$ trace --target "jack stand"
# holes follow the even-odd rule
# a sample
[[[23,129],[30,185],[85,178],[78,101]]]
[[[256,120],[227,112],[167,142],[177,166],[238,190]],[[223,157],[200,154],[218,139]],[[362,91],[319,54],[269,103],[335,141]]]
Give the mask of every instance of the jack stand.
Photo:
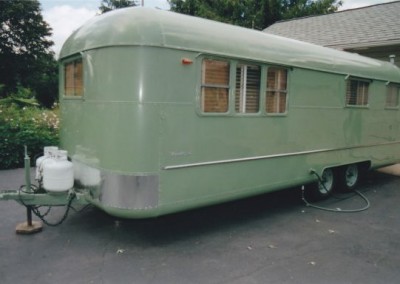
[[[16,233],[19,234],[33,234],[42,231],[43,226],[41,222],[36,221],[32,221],[32,206],[26,206],[27,210],[27,221],[23,223],[18,224],[16,227]],[[24,159],[25,175],[26,191],[31,191],[30,167],[30,158],[27,153],[27,146],[25,146],[25,155]]]
[[[18,224],[16,227],[16,233],[19,234],[33,234],[42,231],[43,226],[41,222],[37,221],[32,221],[32,210],[31,206],[27,206],[27,221],[23,223]]]

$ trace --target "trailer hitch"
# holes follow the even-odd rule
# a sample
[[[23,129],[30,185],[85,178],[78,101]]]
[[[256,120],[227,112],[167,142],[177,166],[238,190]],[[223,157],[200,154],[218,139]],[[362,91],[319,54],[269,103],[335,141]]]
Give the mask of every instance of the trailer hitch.
[[[25,145],[24,170],[25,168],[25,185],[21,186],[18,190],[5,190],[0,192],[0,200],[13,200],[26,207],[26,222],[21,223],[16,226],[16,234],[31,234],[39,232],[42,230],[43,226],[42,222],[32,220],[32,212],[42,220],[46,224],[51,226],[60,224],[66,219],[69,210],[73,204],[87,205],[88,203],[86,197],[86,191],[77,191],[73,188],[66,192],[56,193],[57,194],[48,193],[42,189],[36,190],[34,189],[38,188],[32,185],[30,175],[30,158],[27,153],[27,149]],[[46,221],[44,218],[47,214],[41,214],[38,208],[42,206],[66,206],[66,210],[62,219],[56,224],[52,224]]]

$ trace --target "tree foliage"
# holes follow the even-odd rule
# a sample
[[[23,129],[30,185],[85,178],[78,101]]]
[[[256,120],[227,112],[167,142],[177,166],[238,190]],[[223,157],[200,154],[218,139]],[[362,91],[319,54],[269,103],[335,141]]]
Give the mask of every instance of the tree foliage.
[[[137,6],[137,1],[133,0],[102,0],[101,5],[99,8],[101,13],[101,14],[117,9],[129,7]]]
[[[205,18],[228,23],[245,27],[259,29],[263,29],[277,21],[298,17],[325,14],[335,12],[342,5],[342,1],[338,0],[168,0],[172,11],[176,12]]]
[[[51,35],[51,28],[42,18],[39,1],[35,0],[28,1],[22,0],[2,0],[0,3],[0,85],[3,85],[0,91],[0,98],[5,97],[16,91],[17,87],[23,86],[32,89],[34,95],[37,95],[37,99],[45,105],[49,106],[57,99],[57,64],[53,53],[49,48],[54,44],[49,38]]]

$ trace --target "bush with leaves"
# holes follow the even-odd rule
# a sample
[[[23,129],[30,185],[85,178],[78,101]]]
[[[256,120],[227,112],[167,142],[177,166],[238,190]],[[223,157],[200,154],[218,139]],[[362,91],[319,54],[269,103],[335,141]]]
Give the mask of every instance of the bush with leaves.
[[[59,141],[59,125],[58,110],[56,107],[50,110],[37,107],[34,100],[14,97],[11,97],[6,99],[0,100],[0,169],[8,169],[12,168],[23,167],[24,159],[24,146],[28,146],[28,153],[31,158],[31,165],[34,165],[35,158],[43,154],[43,146],[58,145]]]

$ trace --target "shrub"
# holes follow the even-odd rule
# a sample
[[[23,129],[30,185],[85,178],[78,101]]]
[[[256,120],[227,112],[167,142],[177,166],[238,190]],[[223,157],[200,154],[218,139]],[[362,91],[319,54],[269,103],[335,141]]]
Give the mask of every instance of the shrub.
[[[59,143],[59,135],[58,130],[59,124],[58,111],[57,107],[51,110],[39,108],[33,104],[20,99],[11,100],[7,97],[0,105],[0,169],[8,169],[12,168],[23,167],[24,159],[24,145],[28,146],[28,153],[31,158],[31,165],[33,165],[36,158],[43,153],[43,147],[53,145],[57,146]]]

